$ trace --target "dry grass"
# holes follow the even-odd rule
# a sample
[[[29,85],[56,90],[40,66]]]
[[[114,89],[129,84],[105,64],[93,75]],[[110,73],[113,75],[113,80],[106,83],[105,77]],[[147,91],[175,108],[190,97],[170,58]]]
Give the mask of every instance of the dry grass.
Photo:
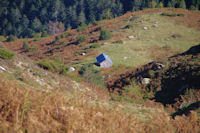
[[[107,133],[114,132],[118,133],[125,132],[141,132],[139,133],[148,132],[174,132],[172,131],[181,132],[198,132],[199,130],[198,120],[196,114],[192,113],[189,117],[178,117],[174,120],[170,119],[170,117],[161,109],[156,109],[153,112],[152,108],[140,107],[140,111],[136,113],[132,110],[139,108],[133,106],[128,110],[123,106],[116,103],[115,105],[99,101],[95,101],[79,97],[77,93],[73,94],[76,96],[74,98],[70,98],[65,96],[62,91],[58,89],[53,91],[36,91],[32,89],[27,88],[25,89],[16,83],[18,82],[2,80],[0,82],[0,132],[28,132],[32,133],[39,132],[70,132],[100,132]],[[143,116],[146,112],[148,116],[148,119]],[[146,118],[144,119],[138,119],[138,116]]]

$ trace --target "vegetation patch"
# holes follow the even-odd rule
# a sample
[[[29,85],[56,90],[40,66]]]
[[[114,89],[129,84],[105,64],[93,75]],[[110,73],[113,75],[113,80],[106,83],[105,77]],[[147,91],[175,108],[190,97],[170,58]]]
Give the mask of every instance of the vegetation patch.
[[[41,35],[41,37],[47,37],[48,36],[48,32],[47,31],[43,31]]]
[[[87,40],[88,39],[87,36],[83,35],[83,36],[78,37],[77,42],[79,44]]]
[[[133,26],[129,24],[127,25],[122,29],[129,29],[133,28]]]
[[[8,39],[7,38],[3,36],[0,36],[0,41],[4,41]]]
[[[97,43],[93,44],[89,47],[92,48],[97,48],[101,47],[101,44]]]
[[[99,70],[96,68],[95,67],[93,63],[89,64],[86,64],[81,67],[79,71],[79,73],[86,81],[87,82],[91,84],[94,84],[100,86],[104,86],[104,81],[102,76]]]
[[[80,32],[86,30],[87,26],[86,24],[80,24],[82,25],[78,26],[77,31]]]
[[[69,36],[71,34],[68,32],[66,32],[62,34],[61,37],[62,38]]]
[[[66,66],[65,66],[63,62],[58,59],[44,59],[44,60],[37,62],[37,65],[42,68],[46,70],[53,71],[51,72],[56,72],[60,74],[64,74],[64,76],[67,72],[69,68]]]
[[[184,14],[180,13],[181,14],[171,13],[161,13],[161,17],[162,16],[174,17],[179,16],[186,16]]]
[[[179,34],[174,34],[170,36],[173,38],[178,38],[183,37]]]
[[[16,39],[18,38],[13,35],[10,35],[7,40],[9,42],[18,40]]]
[[[123,41],[122,40],[118,40],[112,43],[120,44],[123,44]]]
[[[0,49],[0,58],[5,59],[12,59],[14,57],[14,53],[8,50],[4,49]]]
[[[111,38],[111,34],[109,30],[105,30],[101,31],[99,39],[102,40],[109,40]]]
[[[34,33],[32,34],[32,38],[38,39],[42,36],[42,32],[38,33]],[[43,35],[44,35],[44,34],[43,33]]]
[[[37,46],[33,44],[30,46],[25,42],[24,41],[22,48],[22,50],[23,48],[25,52],[29,52],[35,50],[37,50]]]

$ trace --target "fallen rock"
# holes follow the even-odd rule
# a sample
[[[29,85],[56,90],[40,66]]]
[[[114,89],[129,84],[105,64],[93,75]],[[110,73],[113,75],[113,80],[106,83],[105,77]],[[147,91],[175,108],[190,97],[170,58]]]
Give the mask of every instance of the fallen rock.
[[[155,28],[159,26],[157,24],[153,24],[152,27],[156,27]]]
[[[158,24],[157,20],[155,23],[154,21],[154,24]]]
[[[136,37],[132,36],[128,36],[129,39],[134,39]]]
[[[105,42],[101,45],[107,45],[109,43]]]
[[[125,61],[128,57],[123,57]]]
[[[75,71],[75,68],[74,67],[70,67],[69,71],[71,72]]]
[[[85,56],[87,54],[85,53],[81,53],[82,56]]]
[[[7,71],[6,68],[5,68],[1,66],[0,65],[0,70]]]
[[[149,78],[143,78],[142,80],[142,84],[146,85],[150,83],[151,81],[151,79]]]
[[[98,112],[97,114],[96,112],[96,117],[102,117],[104,115],[100,112]]]
[[[147,30],[148,30],[148,27],[145,27],[142,29]]]

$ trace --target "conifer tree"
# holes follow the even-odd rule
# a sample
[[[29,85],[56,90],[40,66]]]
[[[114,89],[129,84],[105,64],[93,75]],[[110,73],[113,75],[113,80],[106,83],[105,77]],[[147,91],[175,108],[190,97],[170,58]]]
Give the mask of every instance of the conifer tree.
[[[185,9],[186,9],[186,5],[185,0],[181,0],[180,3],[179,7]]]

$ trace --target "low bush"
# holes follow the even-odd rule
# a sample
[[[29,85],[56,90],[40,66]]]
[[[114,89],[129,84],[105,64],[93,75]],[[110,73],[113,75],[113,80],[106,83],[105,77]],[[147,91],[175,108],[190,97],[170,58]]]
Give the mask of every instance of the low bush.
[[[18,38],[13,35],[10,35],[7,40],[9,42],[18,40],[16,39]]]
[[[24,42],[22,48],[25,52],[34,51],[32,50],[37,50],[37,46],[33,44],[32,43],[30,47],[26,42]]]
[[[89,47],[92,48],[98,48],[102,45],[97,43],[96,43],[94,44],[93,44]]]
[[[79,44],[87,40],[87,36],[83,35],[83,36],[78,37],[77,42]]]
[[[130,29],[134,27],[131,25],[127,25],[123,28],[126,29]]]
[[[62,38],[60,36],[56,36],[55,41],[58,41]]]
[[[33,38],[37,39],[41,37],[42,35],[41,31],[40,33],[34,33],[30,36]]]
[[[83,25],[82,23],[79,27],[78,25],[77,31],[80,32],[86,30],[87,25],[83,23]]]
[[[71,34],[68,32],[66,32],[62,34],[61,37],[62,38],[69,36]]]
[[[65,66],[63,62],[62,62],[58,59],[45,59],[37,63],[38,66],[46,70],[52,71],[53,72],[57,72],[57,73],[65,75],[67,72],[69,68],[66,66]]]
[[[24,42],[22,47],[24,50],[28,52],[31,48],[30,48],[26,42]]]
[[[178,38],[183,37],[179,34],[174,34],[170,37],[174,38]]]
[[[148,73],[148,77],[150,78],[154,78],[155,76],[155,72],[153,70],[149,70]]]
[[[92,84],[104,87],[104,81],[100,72],[100,71],[94,68],[94,64],[86,64],[84,65],[80,68],[79,73],[86,81],[87,82],[90,84]]]
[[[14,53],[5,49],[0,49],[0,58],[5,59],[12,59],[14,57]]]
[[[180,13],[181,14],[169,13],[161,13],[161,17],[162,16],[174,17],[179,16],[184,16],[184,14]]]
[[[118,40],[113,43],[122,44],[123,44],[123,41],[121,40]]]
[[[111,38],[111,34],[109,30],[105,30],[101,31],[99,39],[102,40],[107,40]]]
[[[184,14],[180,13],[181,14],[177,14],[177,16],[186,16]]]
[[[0,41],[4,41],[8,39],[7,38],[3,36],[0,36]]]
[[[48,35],[47,31],[43,31],[41,35],[41,37],[47,37]]]

